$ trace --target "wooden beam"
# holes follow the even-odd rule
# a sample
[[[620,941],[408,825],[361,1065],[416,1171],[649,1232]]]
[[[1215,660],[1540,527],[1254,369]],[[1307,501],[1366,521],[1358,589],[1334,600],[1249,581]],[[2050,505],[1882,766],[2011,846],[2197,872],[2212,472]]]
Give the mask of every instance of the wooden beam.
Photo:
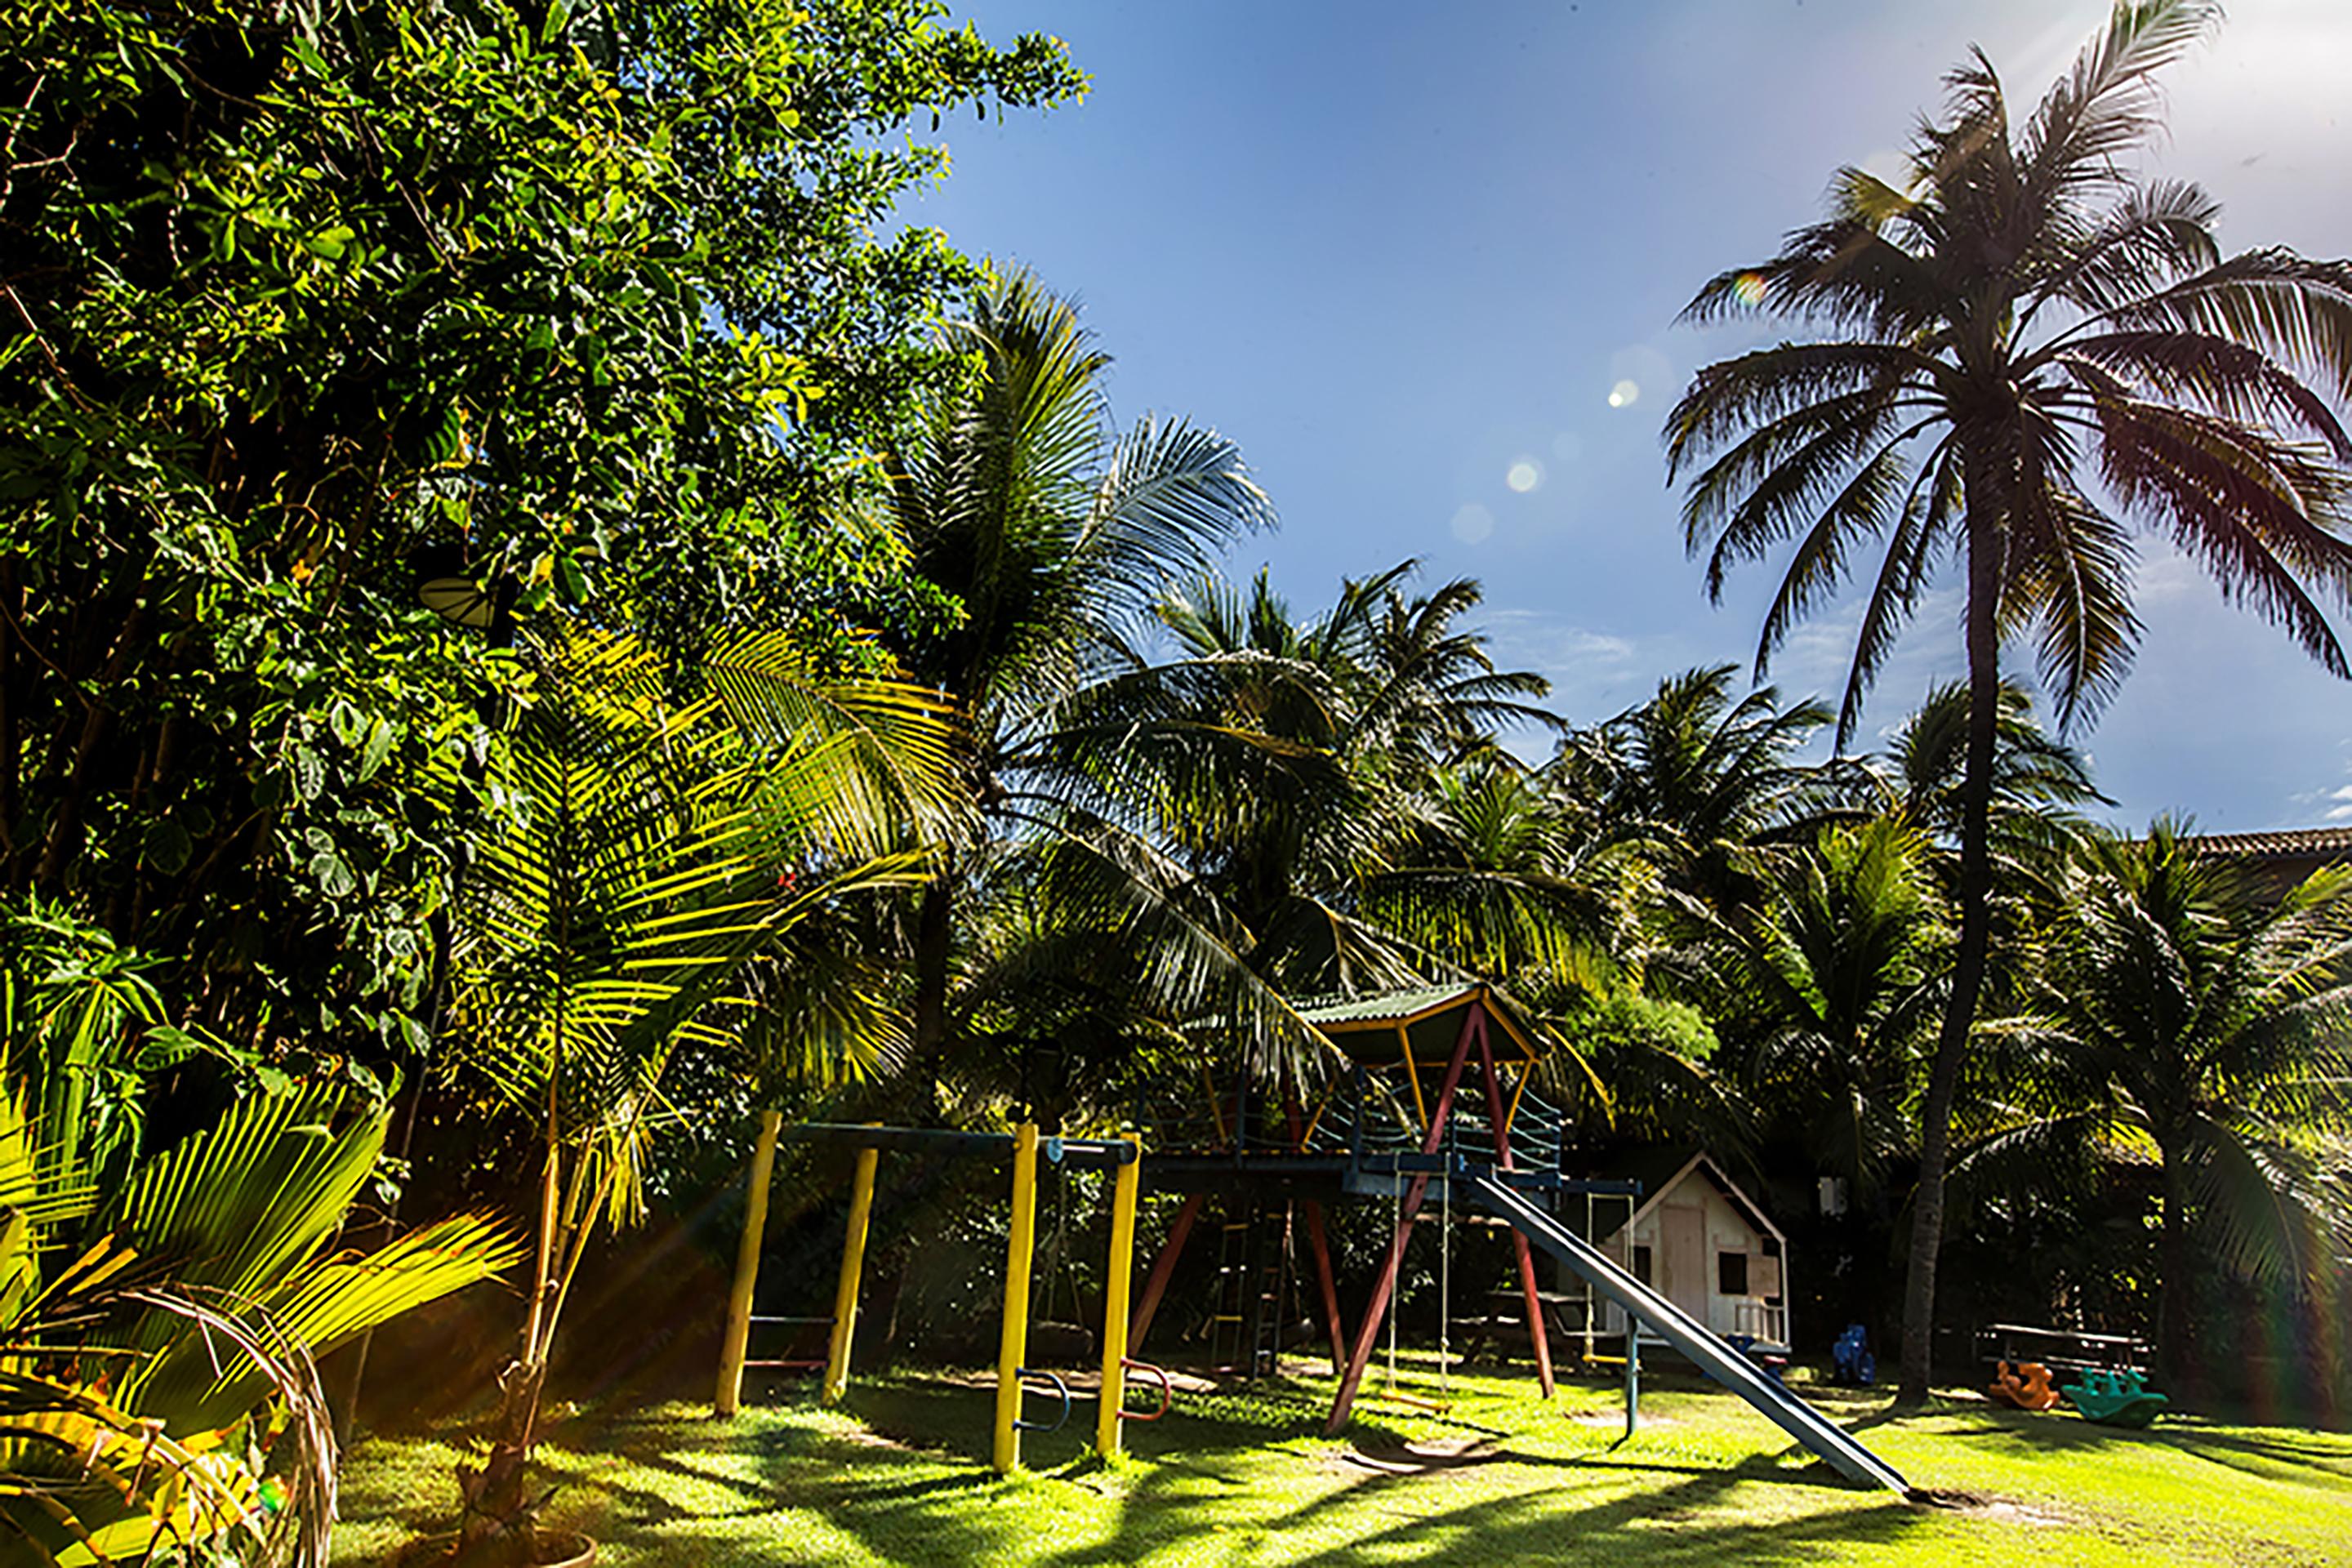
[[[719,1417],[732,1417],[740,1407],[741,1376],[747,1357],[751,1312],[766,1222],[775,1152],[781,1126],[780,1111],[763,1110],[751,1165],[745,1215],[730,1296],[713,1413]]]
[[[1416,1173],[1406,1192],[1396,1229],[1374,1288],[1373,1296],[1358,1328],[1327,1426],[1327,1434],[1338,1434],[1349,1422],[1354,1399],[1389,1308],[1407,1244],[1426,1192],[1430,1173]],[[1420,1152],[1424,1155],[1435,1154],[1442,1146],[1445,1122],[1474,1039],[1484,1039],[1484,1008],[1473,1004],[1453,1054]]]
[[[1129,1355],[1139,1355],[1150,1325],[1205,1200],[1202,1194],[1196,1193],[1186,1197],[1148,1278],[1140,1302],[1137,1305],[1129,1335]]]
[[[1430,1113],[1419,1084],[1417,1067],[1412,1058],[1408,1033],[1404,1026],[1401,1024],[1395,1027],[1405,1071],[1412,1088],[1416,1114],[1422,1128],[1425,1129],[1429,1126]]]
[[[1528,1237],[1515,1226],[1510,1233],[1522,1287],[1528,1324],[1543,1395],[1547,1400],[1554,1396],[1555,1384],[1540,1298]],[[1515,1168],[1507,1114],[1504,1110],[1496,1058],[1482,1031],[1479,1046],[1487,1104],[1500,1169],[1507,1172]]]

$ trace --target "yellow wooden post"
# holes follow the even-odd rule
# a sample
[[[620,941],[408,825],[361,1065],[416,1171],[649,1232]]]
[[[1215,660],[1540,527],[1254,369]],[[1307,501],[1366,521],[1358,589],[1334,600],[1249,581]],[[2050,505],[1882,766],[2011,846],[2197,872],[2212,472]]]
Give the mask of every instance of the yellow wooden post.
[[[1034,1204],[1037,1181],[1038,1130],[1034,1123],[1024,1123],[1015,1129],[1012,1188],[1012,1208],[999,1360],[992,1461],[999,1473],[1008,1473],[1019,1466],[1019,1431],[1015,1425],[1022,1411],[1021,1369],[1024,1355],[1034,1237]]]
[[[1097,1451],[1106,1458],[1119,1451],[1134,1242],[1140,1171],[1140,1139],[1131,1133],[1127,1139],[1136,1149],[1136,1159],[1115,1169],[1110,1243],[1107,1274],[1100,1405],[1097,1423]]]
[[[845,1390],[858,1302],[862,1268],[878,1161],[878,1150],[869,1147],[857,1152],[852,1201],[837,1285],[825,1377],[820,1401],[828,1405],[837,1402]]]
[[[733,1416],[740,1407],[740,1384],[746,1356],[755,1287],[763,1239],[773,1164],[781,1124],[781,1112],[764,1110],[751,1163],[745,1215],[725,1326],[714,1409],[719,1417]]]

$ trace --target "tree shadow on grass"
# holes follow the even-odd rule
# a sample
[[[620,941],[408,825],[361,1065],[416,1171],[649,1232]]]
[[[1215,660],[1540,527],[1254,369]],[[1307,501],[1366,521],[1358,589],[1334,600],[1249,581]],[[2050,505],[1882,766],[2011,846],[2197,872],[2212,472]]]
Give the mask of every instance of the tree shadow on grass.
[[[1344,1542],[1297,1559],[1331,1568],[1394,1562],[1487,1563],[1559,1560],[1571,1549],[1579,1559],[1599,1562],[1779,1563],[1813,1562],[1828,1545],[1893,1546],[1922,1523],[1921,1512],[1889,1499],[1854,1510],[1758,1521],[1739,1517],[1732,1493],[1745,1484],[1790,1479],[1747,1465],[1726,1470],[1691,1470],[1664,1489],[1582,1500],[1558,1486],[1445,1506],[1458,1492],[1408,1474],[1373,1476],[1251,1524],[1244,1536],[1294,1542],[1311,1532],[1359,1525]],[[1134,1562],[1183,1532],[1181,1511],[1156,1512],[1149,1486],[1131,1495],[1111,1538],[1051,1559],[1060,1568],[1100,1568]],[[1536,1462],[1574,1468],[1573,1462],[1535,1456]],[[1493,1462],[1519,1463],[1529,1458],[1511,1452]],[[1416,1500],[1431,1505],[1417,1509],[1397,1505]]]

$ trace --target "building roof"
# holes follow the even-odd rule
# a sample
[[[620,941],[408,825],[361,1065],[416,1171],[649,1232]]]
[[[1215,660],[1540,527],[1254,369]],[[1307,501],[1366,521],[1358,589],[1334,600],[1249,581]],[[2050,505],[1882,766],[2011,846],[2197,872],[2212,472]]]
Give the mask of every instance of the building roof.
[[[1373,1069],[1411,1065],[1418,1075],[1443,1074],[1474,1006],[1482,1006],[1496,1026],[1488,1037],[1498,1063],[1539,1060],[1547,1048],[1532,1025],[1501,992],[1483,982],[1411,989],[1360,997],[1333,999],[1303,1006],[1299,1015],[1355,1063]]]
[[[2201,854],[2253,859],[2352,857],[2352,826],[2283,830],[2253,833],[2186,836],[2182,840]]]
[[[1672,1190],[1695,1174],[1713,1185],[1756,1232],[1786,1242],[1785,1235],[1765,1210],[1733,1180],[1721,1163],[1705,1149],[1688,1144],[1664,1144],[1630,1150],[1603,1163],[1600,1173],[1612,1178],[1640,1181],[1643,1189],[1624,1226],[1637,1225],[1654,1211]],[[1600,1234],[1612,1236],[1623,1226],[1612,1225]]]

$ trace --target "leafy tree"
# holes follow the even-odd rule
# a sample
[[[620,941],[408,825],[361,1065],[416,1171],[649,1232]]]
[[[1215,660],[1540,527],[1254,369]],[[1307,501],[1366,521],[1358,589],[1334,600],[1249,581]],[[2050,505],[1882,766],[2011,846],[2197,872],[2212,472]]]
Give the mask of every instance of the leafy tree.
[[[120,939],[186,965],[194,1016],[241,1045],[391,1054],[418,1047],[455,839],[439,775],[498,744],[483,717],[513,669],[422,611],[413,590],[421,569],[469,577],[525,616],[592,597],[681,653],[730,616],[794,624],[853,654],[855,627],[937,615],[884,544],[816,521],[903,416],[908,389],[943,367],[915,329],[969,270],[932,231],[885,225],[896,196],[943,165],[944,151],[888,134],[926,111],[1057,102],[1083,88],[1056,43],[1034,37],[1001,50],[940,26],[929,0],[726,0],[671,6],[184,3],[148,6],[10,0],[0,98],[0,882],[84,908]]]
[[[2116,1158],[2150,1151],[2161,1167],[2161,1232],[2158,1342],[2162,1364],[2178,1376],[2192,1370],[2189,1310],[2200,1255],[2255,1277],[2303,1284],[2329,1277],[2352,1252],[2352,1205],[2330,1184],[2328,1139],[2352,1133],[2352,873],[2323,870],[2280,896],[2199,851],[2173,823],[2160,818],[2139,842],[2101,834],[2085,842],[2071,866],[2044,1003],[2065,1055],[2099,1094],[2093,1107],[2068,1119],[2068,1128]]]
[[[1989,827],[2004,639],[2029,638],[2063,728],[2092,714],[2123,678],[2139,632],[2128,593],[2136,517],[2206,565],[2227,594],[2280,625],[2331,672],[2352,675],[2318,599],[2352,590],[2352,550],[2340,536],[2351,443],[2329,404],[2352,393],[2352,268],[2265,249],[2222,259],[2211,234],[2217,206],[2192,184],[2137,182],[2123,161],[2159,126],[2156,75],[2207,30],[2216,12],[2198,0],[2119,0],[2107,26],[2021,125],[2012,125],[2003,84],[1981,53],[1951,74],[1946,114],[1919,127],[1904,190],[1853,168],[1838,174],[1826,219],[1792,234],[1771,260],[1719,274],[1692,300],[1685,319],[1708,322],[1761,309],[1823,329],[1826,337],[1760,349],[1702,369],[1666,421],[1671,473],[1689,477],[1684,524],[1715,594],[1734,564],[1796,542],[1759,639],[1759,669],[1799,620],[1837,590],[1867,548],[1878,552],[1839,723],[1850,737],[1867,687],[1948,556],[1961,571],[1970,713],[1963,784],[1959,948],[1929,1089],[1905,1315],[1904,1397],[1925,1397],[1951,1110],[1988,959],[1992,867]]]
[[[1826,708],[1810,699],[1783,708],[1778,690],[1768,686],[1734,701],[1732,666],[1690,669],[1663,680],[1653,698],[1571,739],[1555,761],[1554,771],[1593,796],[1610,834],[1640,848],[1657,867],[1668,888],[1704,921],[1736,914],[1757,891],[1755,853],[1759,845],[1801,831],[1839,799],[1837,781],[1821,768],[1798,762],[1797,754],[1830,720]]]
[[[2006,681],[1999,693],[1988,825],[2000,880],[2011,880],[2037,852],[2061,847],[2077,823],[2076,809],[2093,804],[2112,805],[2095,788],[2087,762],[2078,751],[2044,731],[2035,720],[2028,693]],[[1946,682],[1931,689],[1922,704],[1891,738],[1883,760],[1894,798],[1906,816],[1940,844],[1956,848],[1962,838],[1963,795],[1970,698],[1965,685]]]
[[[1280,788],[1241,778],[1161,792],[1185,814],[1169,824],[1181,858],[1246,932],[1250,968],[1291,997],[1339,994],[1414,981],[1425,967],[1468,956],[1475,942],[1458,926],[1446,934],[1437,906],[1462,891],[1465,879],[1413,875],[1449,825],[1441,811],[1423,812],[1444,765],[1491,746],[1491,727],[1501,717],[1557,724],[1531,702],[1549,687],[1532,672],[1496,669],[1481,637],[1459,625],[1483,596],[1476,584],[1456,579],[1425,597],[1404,593],[1415,562],[1347,582],[1324,613],[1300,619],[1261,573],[1245,597],[1216,577],[1169,593],[1158,612],[1182,656],[1158,668],[1163,682],[1205,674],[1215,679],[1190,692],[1192,721],[1206,731],[1249,735],[1286,776]],[[1469,855],[1438,852],[1460,873],[1472,872]],[[1490,859],[1497,892],[1515,868]],[[1368,918],[1368,895],[1384,918]],[[1415,931],[1437,943],[1419,948]]]
[[[1940,996],[1949,931],[1929,840],[1902,815],[1827,828],[1815,842],[1769,861],[1767,898],[1732,959],[1746,998],[1744,1078],[1761,1115],[1824,1170],[1846,1178],[1857,1197],[1883,1188],[1892,1170],[1916,1152],[1915,1096],[1922,1086],[1925,1047]]]

